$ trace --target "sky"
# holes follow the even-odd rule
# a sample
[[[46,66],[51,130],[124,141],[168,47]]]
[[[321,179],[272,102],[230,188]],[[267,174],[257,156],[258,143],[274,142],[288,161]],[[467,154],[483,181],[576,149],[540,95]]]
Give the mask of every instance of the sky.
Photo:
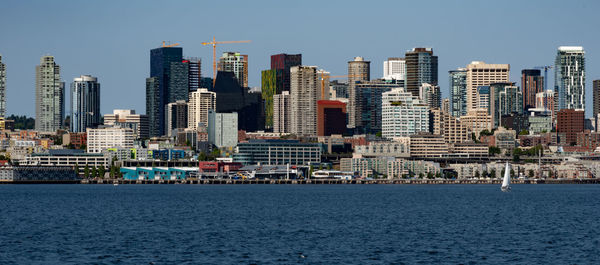
[[[35,116],[35,68],[43,55],[53,55],[61,68],[61,77],[66,84],[65,96],[74,77],[86,74],[97,76],[101,85],[101,113],[106,114],[115,109],[134,109],[139,113],[145,113],[145,78],[149,77],[150,50],[159,47],[163,41],[181,43],[184,55],[202,58],[202,76],[212,77],[212,48],[200,44],[214,37],[218,40],[251,40],[251,43],[217,45],[217,54],[228,51],[236,51],[249,55],[249,86],[260,87],[260,71],[270,68],[270,55],[281,53],[302,53],[304,65],[315,65],[336,75],[347,74],[347,62],[360,55],[371,62],[371,79],[381,78],[384,59],[391,57],[404,57],[405,52],[415,47],[431,47],[439,58],[439,83],[444,97],[448,97],[448,71],[465,66],[472,61],[511,64],[510,81],[520,83],[520,70],[536,66],[553,65],[558,46],[583,46],[586,52],[586,116],[591,116],[592,80],[600,78],[600,39],[598,13],[600,1],[512,1],[314,1],[310,0],[292,1],[142,1],[138,0],[118,1],[50,1],[2,0],[0,7],[0,53],[7,68],[7,114]],[[554,85],[554,72],[549,72],[549,89]]]

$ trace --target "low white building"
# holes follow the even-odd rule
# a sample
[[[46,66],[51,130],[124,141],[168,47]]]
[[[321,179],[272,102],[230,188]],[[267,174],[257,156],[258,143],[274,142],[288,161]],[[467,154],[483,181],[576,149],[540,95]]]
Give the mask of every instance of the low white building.
[[[115,127],[111,128],[103,128],[95,129],[87,128],[87,153],[100,153],[105,149],[118,147],[125,148],[133,148],[136,135],[134,133],[133,129],[129,128],[122,128]]]

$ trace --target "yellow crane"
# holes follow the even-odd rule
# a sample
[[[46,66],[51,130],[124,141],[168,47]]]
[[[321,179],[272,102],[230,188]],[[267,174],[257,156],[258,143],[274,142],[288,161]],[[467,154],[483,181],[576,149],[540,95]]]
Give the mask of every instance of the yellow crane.
[[[161,47],[173,47],[181,45],[179,44],[181,43],[168,44],[167,45],[165,41],[162,41],[162,43]]]
[[[325,97],[325,79],[340,78],[357,77],[361,77],[364,75],[336,75],[332,76],[324,73],[325,72],[321,72],[321,99],[324,99]]]
[[[201,44],[205,46],[206,45],[212,45],[213,49],[213,87],[214,87],[216,79],[216,45],[218,44],[222,44],[241,43],[247,43],[251,42],[250,40],[234,41],[216,41],[215,37],[214,36],[212,42],[202,42]]]

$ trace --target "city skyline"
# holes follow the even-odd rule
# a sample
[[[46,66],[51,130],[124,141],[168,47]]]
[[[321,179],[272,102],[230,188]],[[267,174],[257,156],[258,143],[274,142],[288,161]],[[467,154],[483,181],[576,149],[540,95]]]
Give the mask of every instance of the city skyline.
[[[145,113],[145,80],[149,75],[149,50],[160,47],[161,41],[180,42],[185,57],[200,57],[203,61],[202,77],[211,77],[212,50],[199,44],[216,36],[217,40],[252,40],[252,43],[217,46],[217,55],[230,51],[248,54],[249,66],[248,77],[249,87],[260,87],[261,70],[269,69],[270,56],[278,53],[303,54],[303,65],[315,65],[335,75],[347,73],[347,62],[359,55],[372,62],[371,79],[381,78],[383,74],[382,64],[388,57],[403,57],[406,52],[416,47],[431,47],[439,58],[438,78],[443,97],[449,97],[448,71],[467,66],[472,61],[484,61],[491,64],[511,64],[511,81],[520,85],[520,70],[545,65],[553,65],[558,46],[582,46],[586,51],[586,116],[592,116],[592,81],[600,78],[599,57],[595,55],[600,39],[594,35],[593,11],[599,4],[590,0],[564,6],[541,1],[520,3],[513,1],[500,4],[486,4],[475,2],[458,6],[452,2],[418,3],[388,3],[378,5],[357,3],[344,7],[336,3],[323,3],[314,9],[315,2],[281,4],[277,3],[262,3],[229,2],[240,9],[232,9],[230,23],[216,18],[224,14],[215,11],[228,5],[221,3],[176,2],[169,6],[154,5],[150,2],[130,2],[120,5],[119,11],[114,11],[110,4],[61,1],[56,3],[38,2],[34,9],[27,4],[10,2],[0,12],[0,30],[7,41],[0,43],[0,51],[7,69],[7,114],[34,116],[35,68],[41,56],[50,53],[61,67],[61,81],[67,82],[81,75],[93,75],[103,82],[101,114],[111,113],[113,109],[134,109],[139,113]],[[402,20],[390,16],[399,16],[393,10],[404,10],[401,17],[408,21],[422,13],[412,11],[430,8],[428,15],[436,19],[423,22],[417,28],[401,27]],[[199,20],[191,16],[177,16],[175,11],[183,6],[188,10],[196,8],[205,10],[200,29],[194,30]],[[279,25],[273,21],[285,18],[285,9],[294,9],[305,25],[301,26],[283,23]],[[547,20],[546,17],[556,17],[564,12],[578,15],[578,28],[570,27],[566,20]],[[370,22],[365,24],[343,19],[347,14],[359,11],[369,14]],[[98,12],[96,19],[82,21],[84,15],[67,11],[73,8]],[[158,20],[144,17],[145,13],[154,13],[163,8],[165,14],[175,14]],[[370,32],[368,38],[348,34],[358,29]],[[247,15],[248,11],[269,13],[269,18]],[[548,89],[554,88],[553,72],[549,72]],[[507,11],[512,15],[498,27],[496,21],[504,18]],[[42,13],[57,15],[41,22]],[[540,32],[533,36],[529,30],[532,25]],[[495,32],[481,30],[496,24]],[[540,10],[534,14],[525,13],[532,8]],[[320,28],[328,33],[310,33]],[[239,29],[240,21],[244,22],[244,30]],[[272,22],[272,30],[263,26]]]

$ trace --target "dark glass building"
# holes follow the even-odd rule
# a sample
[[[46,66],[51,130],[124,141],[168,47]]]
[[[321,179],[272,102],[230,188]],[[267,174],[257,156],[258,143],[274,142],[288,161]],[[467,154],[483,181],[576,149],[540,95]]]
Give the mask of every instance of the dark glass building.
[[[544,86],[544,81],[545,81],[541,75],[541,71],[537,69],[522,69],[521,85],[523,93],[523,105],[524,112],[531,108],[536,108],[536,93],[543,92]]]
[[[430,48],[414,48],[412,51],[406,52],[405,56],[406,70],[406,75],[405,88],[407,92],[411,92],[415,97],[419,97],[419,89],[422,83],[427,83],[435,86],[438,85],[438,57],[433,55],[433,50]]]
[[[71,117],[70,124],[70,132],[86,132],[86,128],[96,128],[100,123],[101,118],[100,107],[100,85],[97,81],[97,78],[89,75],[83,75],[75,79],[71,85],[71,98],[70,105],[71,109],[70,113]]]
[[[347,121],[346,112],[346,104],[342,102],[338,101],[330,100],[319,100],[317,103],[317,136],[329,136],[333,134],[343,134],[346,130]]]
[[[219,71],[216,78],[215,85],[213,90],[216,94],[216,113],[225,113],[238,112],[238,127],[240,130],[251,131],[255,131],[264,129],[264,117],[261,93],[249,93],[248,89],[240,86],[233,72],[229,72]]]
[[[302,65],[302,54],[289,54],[281,53],[283,54],[271,55],[271,69],[275,69],[282,70],[283,86],[281,91],[290,91],[290,67]]]

